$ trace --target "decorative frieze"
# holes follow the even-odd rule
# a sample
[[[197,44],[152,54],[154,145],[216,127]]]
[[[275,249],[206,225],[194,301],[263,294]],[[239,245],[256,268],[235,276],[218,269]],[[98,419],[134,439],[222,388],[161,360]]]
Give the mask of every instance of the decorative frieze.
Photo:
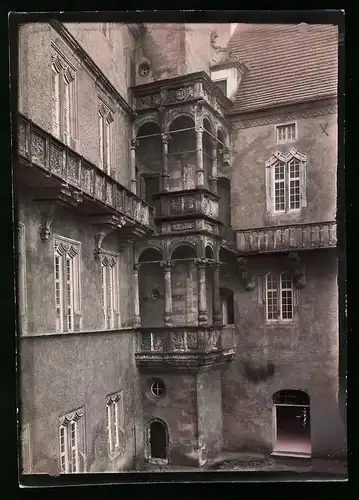
[[[319,248],[331,248],[336,247],[337,243],[336,232],[336,222],[322,222],[324,223],[302,224],[254,229],[250,230],[236,230],[237,240],[237,248],[240,253],[263,253],[277,251],[289,251],[295,249],[301,250]]]
[[[263,117],[259,117],[250,119],[245,119],[233,120],[233,124],[232,126],[233,130],[253,127],[286,122],[295,121],[299,118],[309,118],[328,115],[329,114],[336,114],[338,110],[337,106],[328,106],[330,107],[325,107],[309,109],[290,114],[286,114]]]
[[[161,98],[160,93],[155,93],[157,94],[153,94],[144,96],[140,96],[136,98],[136,108],[139,109],[155,108],[159,106],[161,102]]]
[[[194,90],[193,86],[185,86],[187,87],[183,87],[171,90],[168,91],[168,101],[170,102],[183,101],[194,98]]]

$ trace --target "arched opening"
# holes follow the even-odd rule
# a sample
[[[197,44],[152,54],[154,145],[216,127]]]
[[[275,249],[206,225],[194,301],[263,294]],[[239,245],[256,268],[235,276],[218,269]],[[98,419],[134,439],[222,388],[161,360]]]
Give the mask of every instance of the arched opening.
[[[158,249],[148,248],[142,252],[139,258],[140,267],[139,274],[139,287],[141,323],[143,327],[159,327],[164,325],[164,280],[163,269],[160,264],[162,259],[162,254]]]
[[[296,390],[282,390],[273,395],[274,444],[273,449],[273,453],[280,455],[310,456],[311,452],[310,423],[310,402],[309,397],[305,392]]]
[[[136,150],[136,167],[137,189],[137,194],[143,198],[152,205],[156,205],[156,201],[153,196],[161,191],[161,187],[162,153],[162,144],[159,125],[153,122],[146,122],[138,131],[137,136],[138,144]]]
[[[171,276],[172,282],[172,321],[175,326],[184,326],[197,325],[198,314],[197,279],[197,268],[195,263],[196,253],[195,249],[188,245],[179,245],[173,252],[171,258],[173,264]]]
[[[213,135],[213,131],[210,123],[208,119],[204,117],[203,124],[203,141],[202,145],[203,151],[203,158],[204,180],[204,185],[208,190],[210,186],[209,180],[211,175],[212,167],[212,153]]]
[[[196,136],[194,128],[195,124],[193,119],[187,116],[181,116],[173,120],[169,128],[170,138],[168,145],[168,172],[169,176],[168,185],[170,191],[176,191],[194,189],[196,185]]]
[[[221,287],[220,290],[220,295],[222,315],[223,325],[234,325],[234,300],[233,291],[227,288]]]
[[[166,425],[163,421],[159,420],[152,420],[149,425],[148,440],[149,458],[153,460],[167,461],[168,457],[168,430]]]

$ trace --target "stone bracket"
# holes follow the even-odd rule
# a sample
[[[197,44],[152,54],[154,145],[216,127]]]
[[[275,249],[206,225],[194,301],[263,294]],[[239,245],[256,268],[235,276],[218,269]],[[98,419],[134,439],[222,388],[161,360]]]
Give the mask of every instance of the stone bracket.
[[[299,289],[304,288],[306,284],[306,280],[304,266],[300,259],[300,255],[296,252],[290,252],[287,257],[289,261],[290,268],[295,286]]]
[[[49,188],[46,190],[47,194],[46,198],[37,198],[33,200],[38,204],[41,218],[40,233],[40,237],[42,241],[47,241],[51,233],[51,227],[56,215],[56,207],[59,205],[77,207],[83,200],[81,193],[75,189],[71,188],[65,183],[57,188]]]
[[[103,240],[106,236],[120,228],[122,228],[126,223],[126,218],[122,216],[123,217],[119,217],[112,215],[101,215],[97,216],[92,216],[92,224],[96,229],[95,238],[95,242],[94,255],[97,260],[103,252],[102,247]]]
[[[242,282],[245,289],[245,290],[250,291],[254,289],[255,287],[255,282],[253,279],[252,274],[249,269],[247,261],[242,257],[238,257],[237,260],[237,267],[239,272],[239,276]]]

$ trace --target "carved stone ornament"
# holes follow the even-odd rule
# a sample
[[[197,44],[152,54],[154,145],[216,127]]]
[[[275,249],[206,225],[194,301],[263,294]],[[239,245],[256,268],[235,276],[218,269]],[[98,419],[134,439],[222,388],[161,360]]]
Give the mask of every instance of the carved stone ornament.
[[[227,61],[231,58],[233,58],[233,55],[230,50],[224,47],[219,46],[217,43],[218,35],[216,31],[213,31],[210,36],[211,48],[212,53],[211,56],[211,60],[213,65],[222,63]]]
[[[95,244],[94,255],[96,259],[101,255],[103,251],[101,247],[103,242],[104,238],[117,229],[123,227],[126,223],[125,217],[107,216],[104,217],[100,216],[93,219],[92,223],[97,229],[95,236]]]
[[[300,289],[304,288],[306,284],[306,279],[305,275],[304,266],[301,262],[299,255],[297,252],[291,252],[287,255],[289,260],[294,283],[297,288]]]
[[[40,212],[41,221],[40,230],[39,230],[41,240],[46,242],[51,234],[51,228],[55,217],[56,203],[53,199],[49,201],[38,201],[38,208]]]
[[[237,260],[237,267],[239,271],[239,275],[241,280],[243,283],[245,290],[250,291],[254,289],[255,287],[255,281],[254,281],[251,273],[248,268],[248,264],[246,260],[244,258],[240,257]]]
[[[231,156],[230,152],[228,148],[224,148],[221,152],[222,152],[222,157],[223,165],[228,166],[232,165],[231,164]]]

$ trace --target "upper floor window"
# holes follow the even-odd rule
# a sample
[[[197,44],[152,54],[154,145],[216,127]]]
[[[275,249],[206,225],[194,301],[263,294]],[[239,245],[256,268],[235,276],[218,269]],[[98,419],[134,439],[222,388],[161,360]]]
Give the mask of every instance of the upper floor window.
[[[123,395],[123,391],[107,396],[106,406],[107,404],[107,421],[108,439],[109,451],[110,455],[117,453],[124,450],[124,437],[125,433],[124,426],[124,414]]]
[[[55,237],[54,242],[54,263],[55,285],[56,321],[56,331],[61,332],[67,332],[78,331],[81,326],[80,299],[80,243],[71,241],[60,237]]]
[[[60,417],[59,434],[60,462],[60,467],[61,473],[74,473],[85,472],[85,460],[84,415],[83,407],[64,416]]]
[[[224,79],[215,81],[214,82],[222,91],[225,96],[227,96],[227,79]]]
[[[280,125],[276,126],[276,142],[279,143],[284,143],[296,140],[296,125],[295,123],[292,123],[288,124]]]
[[[99,139],[99,167],[103,170],[108,174],[110,174],[111,169],[113,162],[113,131],[114,115],[112,111],[100,100],[98,107],[98,117]]]
[[[67,145],[71,145],[71,141],[75,136],[75,70],[57,54],[53,51],[52,56],[51,90],[52,102],[52,120],[53,134]]]
[[[107,329],[113,329],[120,326],[119,301],[119,271],[118,256],[108,255],[103,255],[101,261],[102,287],[102,298],[104,321],[104,327]]]
[[[287,155],[277,151],[266,163],[266,188],[267,210],[270,212],[284,212],[297,211],[306,206],[306,155],[300,153],[293,148]]]
[[[287,272],[277,273],[271,272],[265,275],[265,292],[266,314],[266,320],[269,322],[285,322],[292,321],[294,317],[294,299],[293,282],[291,274]]]
[[[21,468],[23,474],[31,474],[32,463],[31,448],[30,431],[30,427],[28,423],[21,429],[21,433],[20,437],[21,441],[21,451],[22,461]]]

